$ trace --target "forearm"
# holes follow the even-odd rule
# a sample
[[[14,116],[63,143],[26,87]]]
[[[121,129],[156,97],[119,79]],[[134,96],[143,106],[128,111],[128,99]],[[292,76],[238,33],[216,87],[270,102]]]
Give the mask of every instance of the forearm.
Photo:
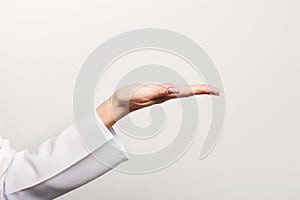
[[[129,159],[122,145],[114,135],[113,129],[107,129],[104,123],[99,123],[100,131],[96,131],[86,132],[85,135],[95,140],[96,149],[89,149],[81,142],[83,142],[77,131],[75,123],[70,126],[57,136],[46,141],[43,144],[39,145],[37,149],[32,152],[25,150],[18,152],[12,157],[12,161],[5,173],[0,179],[0,183],[5,183],[0,188],[0,199],[13,199],[17,200],[22,199],[38,200],[45,199],[43,200],[53,199],[81,186],[102,175],[124,161]],[[6,154],[12,150],[8,149],[2,153]],[[1,195],[7,196],[5,198]]]

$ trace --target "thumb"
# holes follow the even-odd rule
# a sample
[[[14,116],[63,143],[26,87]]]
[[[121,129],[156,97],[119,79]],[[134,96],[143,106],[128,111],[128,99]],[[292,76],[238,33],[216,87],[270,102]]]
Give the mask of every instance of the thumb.
[[[155,94],[156,98],[157,98],[165,96],[169,94],[168,88],[162,86],[158,86],[156,92],[156,96]]]
[[[179,94],[179,88],[175,87],[172,87],[168,88],[168,94]]]
[[[179,89],[176,85],[170,84],[164,83],[166,84],[161,84],[156,86],[155,89],[156,87],[155,91],[156,89],[155,96],[157,98],[167,96],[170,94],[177,94],[179,93]]]

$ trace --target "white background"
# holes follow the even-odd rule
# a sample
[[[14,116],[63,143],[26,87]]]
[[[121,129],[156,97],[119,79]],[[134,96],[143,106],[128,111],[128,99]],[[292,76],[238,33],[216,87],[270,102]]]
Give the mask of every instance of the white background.
[[[56,135],[72,122],[72,98],[74,84],[81,65],[93,49],[109,38],[122,32],[145,27],[165,28],[179,32],[191,38],[203,47],[215,63],[223,80],[226,93],[226,120],[222,137],[213,153],[203,161],[198,160],[199,151],[203,141],[198,138],[183,158],[167,169],[153,174],[141,175],[133,175],[111,172],[87,185],[60,198],[61,200],[98,199],[113,199],[150,200],[154,199],[225,200],[280,200],[284,199],[295,200],[300,199],[300,136],[299,121],[300,105],[299,81],[300,65],[299,57],[300,47],[300,2],[296,0],[236,0],[176,1],[172,0],[156,1],[124,1],[120,0],[98,1],[60,0],[44,1],[32,0],[20,1],[0,1],[0,93],[0,119],[2,126],[2,136],[10,139],[14,147],[19,150],[24,148],[33,149],[48,138]],[[128,149],[133,147],[123,139]]]

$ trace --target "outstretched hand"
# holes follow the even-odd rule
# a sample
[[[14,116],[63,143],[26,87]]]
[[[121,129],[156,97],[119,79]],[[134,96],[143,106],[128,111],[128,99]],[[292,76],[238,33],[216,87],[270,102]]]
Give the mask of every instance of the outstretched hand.
[[[104,123],[108,128],[110,127],[117,121],[129,113],[145,107],[147,107],[155,104],[159,104],[171,99],[178,98],[187,97],[195,95],[201,95],[206,94],[219,96],[220,94],[218,89],[209,85],[202,84],[186,85],[175,85],[167,83],[157,85],[141,84],[134,84],[125,86],[119,89],[109,98],[98,107],[96,111],[99,116]]]

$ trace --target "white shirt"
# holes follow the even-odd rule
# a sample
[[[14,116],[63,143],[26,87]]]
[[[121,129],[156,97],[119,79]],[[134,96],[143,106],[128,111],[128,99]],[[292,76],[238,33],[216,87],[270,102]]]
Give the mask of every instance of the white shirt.
[[[10,147],[9,141],[0,137],[0,198],[4,200],[47,200],[53,199],[81,186],[90,181],[102,175],[124,161],[128,160],[128,155],[120,141],[116,137],[115,132],[113,128],[108,129],[97,116],[98,122],[101,132],[93,133],[95,132],[88,133],[88,137],[93,138],[98,134],[104,134],[103,141],[97,141],[99,145],[93,153],[93,156],[82,144],[74,124],[70,126],[59,135],[41,144],[35,151],[31,152],[24,150],[18,152]],[[102,163],[95,159],[95,157],[101,157]]]

